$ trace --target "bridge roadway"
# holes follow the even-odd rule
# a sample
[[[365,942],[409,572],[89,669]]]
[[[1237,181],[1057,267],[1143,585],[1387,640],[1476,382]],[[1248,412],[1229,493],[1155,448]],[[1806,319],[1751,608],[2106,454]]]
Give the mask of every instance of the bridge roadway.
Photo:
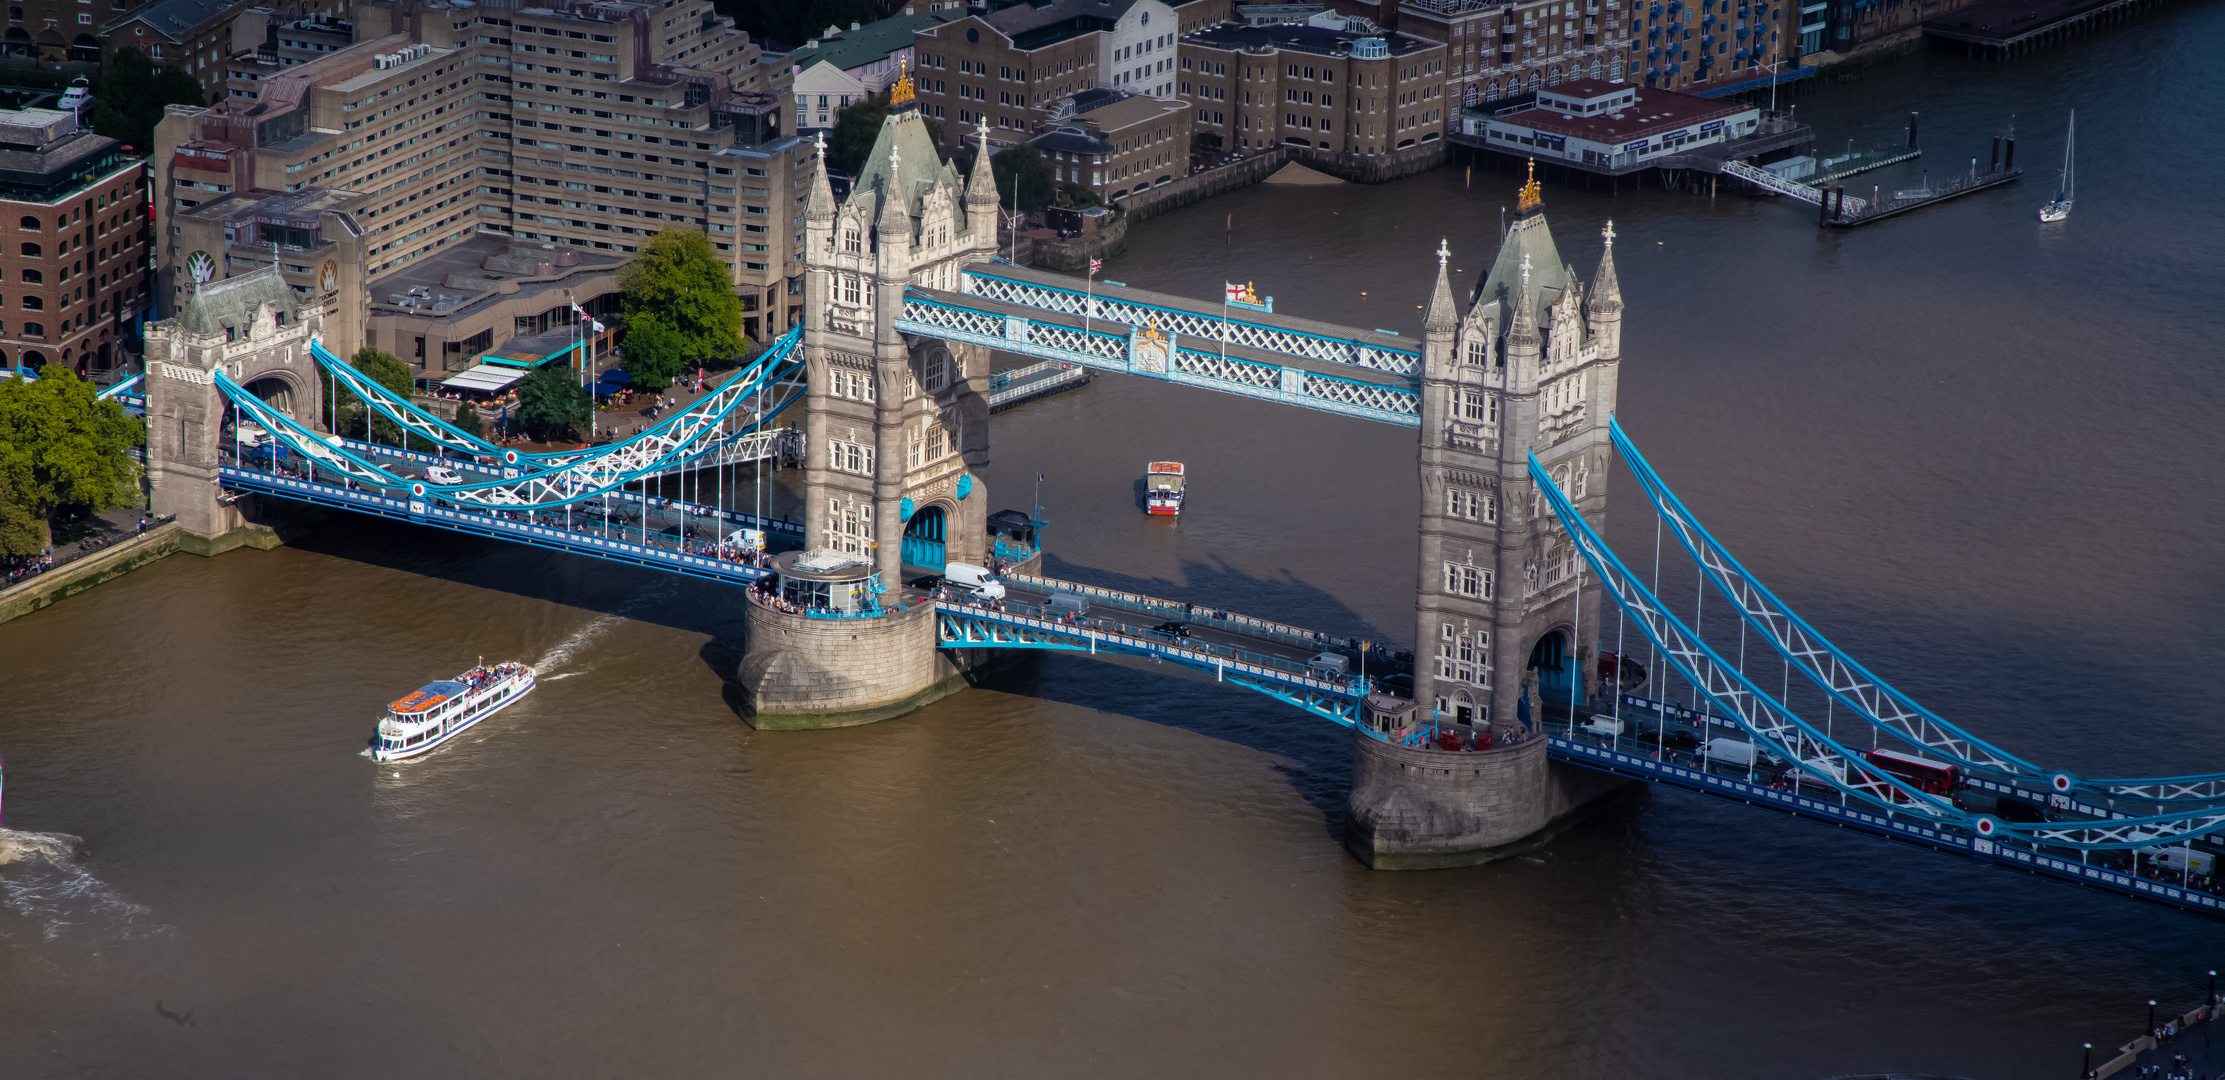
[[[767,575],[765,569],[718,552],[719,540],[739,528],[761,528],[774,540],[802,541],[801,523],[627,490],[612,491],[559,510],[476,510],[355,485],[315,473],[300,456],[277,461],[250,451],[220,467],[220,480],[227,489],[261,492],[289,499],[361,512],[705,578],[749,585]],[[426,466],[438,463],[451,467],[471,480],[499,478],[502,471],[492,466],[343,438],[339,444],[399,474],[421,475]]]

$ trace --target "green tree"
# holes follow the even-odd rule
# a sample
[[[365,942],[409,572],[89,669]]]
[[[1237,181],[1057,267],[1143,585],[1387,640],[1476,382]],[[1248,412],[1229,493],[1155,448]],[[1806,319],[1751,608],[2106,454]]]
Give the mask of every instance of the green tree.
[[[1080,209],[1102,205],[1102,200],[1093,189],[1076,183],[1066,183],[1059,187],[1055,205]]]
[[[686,367],[729,359],[745,353],[748,343],[740,336],[741,304],[731,285],[731,269],[717,258],[705,233],[670,227],[650,239],[622,271],[620,280],[628,333],[621,345],[621,365],[637,387],[651,392],[666,388]],[[645,336],[637,346],[635,335]]]
[[[189,74],[174,68],[158,66],[137,48],[128,46],[118,52],[94,84],[93,128],[98,134],[113,137],[140,151],[152,151],[155,128],[170,104],[202,105],[204,101],[199,83]]]
[[[1019,145],[991,155],[992,173],[998,188],[1000,206],[1009,208],[1014,205],[1014,194],[1017,187],[1019,208],[1024,212],[1037,211],[1050,204],[1055,192],[1051,173],[1037,150],[1030,146]]]
[[[52,517],[66,505],[94,512],[135,503],[138,496],[138,469],[128,452],[145,441],[144,424],[124,413],[120,403],[97,400],[95,388],[66,371],[49,369],[51,373],[33,383],[14,378],[0,383],[0,551],[10,555],[36,554],[50,543]]]
[[[577,382],[574,372],[560,365],[538,368],[518,383],[516,417],[529,435],[538,440],[553,441],[571,437],[574,431],[586,428],[592,415],[593,399],[588,390]]]
[[[828,148],[828,165],[834,171],[854,176],[863,168],[883,125],[890,103],[890,94],[884,92],[869,96],[839,110]]]
[[[479,409],[474,403],[467,401],[458,403],[452,423],[454,427],[468,435],[485,438],[485,427]]]

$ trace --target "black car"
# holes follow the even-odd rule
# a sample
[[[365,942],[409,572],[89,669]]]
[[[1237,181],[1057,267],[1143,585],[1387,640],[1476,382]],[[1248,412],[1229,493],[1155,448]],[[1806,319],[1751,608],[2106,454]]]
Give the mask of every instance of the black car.
[[[929,591],[939,587],[944,581],[943,576],[938,574],[927,574],[914,579],[909,583],[912,588]]]
[[[1167,621],[1153,628],[1151,632],[1167,637],[1173,640],[1187,640],[1192,632],[1189,623],[1178,621]]]

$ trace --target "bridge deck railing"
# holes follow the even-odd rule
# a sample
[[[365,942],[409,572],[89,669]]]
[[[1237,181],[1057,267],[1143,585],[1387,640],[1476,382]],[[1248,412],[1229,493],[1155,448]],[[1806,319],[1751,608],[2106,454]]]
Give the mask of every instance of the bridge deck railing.
[[[1008,601],[997,607],[955,599],[938,599],[938,608],[951,613],[1025,626],[1046,634],[1182,660],[1231,672],[1271,678],[1324,693],[1356,696],[1356,679],[1330,677],[1304,664],[1231,646],[1189,640],[1177,641],[1152,633],[1149,628],[1105,618],[1070,617],[1051,614],[1041,606]]]
[[[1006,574],[1004,580],[1035,590],[1073,593],[1121,609],[1204,625],[1219,629],[1265,637],[1304,647],[1323,647],[1335,643],[1334,639],[1304,628],[1227,611],[1222,608],[1185,608],[1184,603],[1102,587],[1031,575]]]

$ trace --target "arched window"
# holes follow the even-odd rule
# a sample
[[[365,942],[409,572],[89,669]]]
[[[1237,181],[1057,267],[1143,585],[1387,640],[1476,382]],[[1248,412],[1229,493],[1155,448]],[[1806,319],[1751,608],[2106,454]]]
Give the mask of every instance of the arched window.
[[[1557,65],[1550,70],[1547,85],[1557,85],[1561,81],[1562,75],[1561,70]]]
[[[1528,88],[1530,92],[1535,93],[1540,87],[1541,78],[1538,72],[1532,71],[1528,77]]]
[[[21,218],[19,222],[19,227],[26,230],[36,231],[42,228],[41,220],[36,217],[27,215]]]
[[[21,21],[23,18],[23,9],[19,6],[11,6],[9,9],[9,16],[12,21]]]
[[[27,295],[22,298],[22,305],[25,310],[43,310],[43,298],[32,295]]]
[[[31,283],[43,283],[43,273],[36,269],[26,269],[21,272],[21,278],[24,282]]]
[[[22,245],[22,254],[26,257],[41,257],[43,253],[41,245],[33,243],[26,243]]]
[[[1590,77],[1595,80],[1600,79],[1603,71],[1603,64],[1599,59],[1595,58],[1591,63],[1590,72]]]
[[[1498,81],[1494,79],[1490,81],[1487,85],[1484,96],[1484,101],[1498,101],[1500,94],[1500,86]]]
[[[23,332],[26,337],[33,337],[35,338],[44,336],[44,329],[43,324],[36,322],[27,322],[23,324]]]
[[[1610,79],[1618,82],[1622,80],[1624,76],[1623,60],[1618,56],[1609,64]]]

